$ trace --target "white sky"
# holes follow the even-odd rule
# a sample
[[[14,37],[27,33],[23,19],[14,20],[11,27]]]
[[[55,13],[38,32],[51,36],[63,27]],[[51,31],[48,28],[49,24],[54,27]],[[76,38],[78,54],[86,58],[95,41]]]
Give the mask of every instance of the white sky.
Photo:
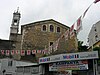
[[[20,26],[21,25],[28,23],[44,20],[51,19],[53,19],[66,25],[70,27],[71,26],[75,23],[79,16],[80,17],[82,15],[87,8],[94,0],[2,0],[0,3],[0,18],[1,16],[0,21],[0,39],[9,39],[10,28],[12,20],[13,12],[18,9],[17,8],[18,6],[21,14]],[[83,21],[83,30],[81,30],[78,36],[78,39],[82,41],[86,44],[88,34],[93,24],[94,24],[98,21],[100,20],[100,2],[97,3],[92,5],[88,11],[85,17],[82,21]]]

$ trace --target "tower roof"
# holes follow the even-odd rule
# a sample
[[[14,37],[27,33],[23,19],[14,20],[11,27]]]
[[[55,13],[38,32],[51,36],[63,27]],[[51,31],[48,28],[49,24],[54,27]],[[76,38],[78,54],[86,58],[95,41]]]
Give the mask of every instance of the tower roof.
[[[15,14],[20,15],[19,8],[18,6],[17,10],[15,10],[13,14]]]

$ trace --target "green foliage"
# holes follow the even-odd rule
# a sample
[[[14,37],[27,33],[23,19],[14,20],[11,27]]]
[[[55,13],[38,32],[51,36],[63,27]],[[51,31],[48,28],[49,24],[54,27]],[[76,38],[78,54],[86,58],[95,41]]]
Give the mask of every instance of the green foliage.
[[[93,48],[94,51],[96,51],[100,52],[100,47],[97,47]]]
[[[92,51],[98,51],[99,58],[100,56],[100,47],[96,47],[92,49],[94,50]]]
[[[47,57],[49,55],[44,54],[43,57]]]
[[[87,47],[89,46],[83,45],[83,41],[78,41],[78,51],[81,52],[88,51]]]
[[[96,47],[92,49],[94,50],[92,51],[98,51],[98,57],[99,55],[98,63],[100,66],[100,47]]]

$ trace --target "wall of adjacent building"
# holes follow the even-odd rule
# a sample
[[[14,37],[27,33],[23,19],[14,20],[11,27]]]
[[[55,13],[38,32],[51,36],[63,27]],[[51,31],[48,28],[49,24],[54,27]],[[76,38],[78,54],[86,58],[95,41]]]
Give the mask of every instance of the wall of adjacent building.
[[[100,40],[100,21],[99,21],[93,25],[89,33],[88,38],[89,42],[89,46],[91,46]]]
[[[17,66],[16,69],[16,75],[39,75],[39,68],[40,67],[31,65],[29,66]]]
[[[0,65],[1,69],[0,70],[1,74],[0,75],[6,74],[10,74],[15,75],[16,66],[16,62],[14,60],[7,58],[2,59],[0,60],[1,62],[1,67]]]

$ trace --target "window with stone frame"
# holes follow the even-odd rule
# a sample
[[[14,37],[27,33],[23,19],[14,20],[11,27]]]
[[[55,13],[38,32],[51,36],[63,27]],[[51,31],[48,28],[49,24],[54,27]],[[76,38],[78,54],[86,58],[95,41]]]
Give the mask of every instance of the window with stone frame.
[[[57,27],[57,32],[60,32],[60,27]]]
[[[54,32],[54,26],[52,25],[50,25],[50,32]]]
[[[45,31],[46,31],[46,25],[43,25],[43,26],[42,30]]]

